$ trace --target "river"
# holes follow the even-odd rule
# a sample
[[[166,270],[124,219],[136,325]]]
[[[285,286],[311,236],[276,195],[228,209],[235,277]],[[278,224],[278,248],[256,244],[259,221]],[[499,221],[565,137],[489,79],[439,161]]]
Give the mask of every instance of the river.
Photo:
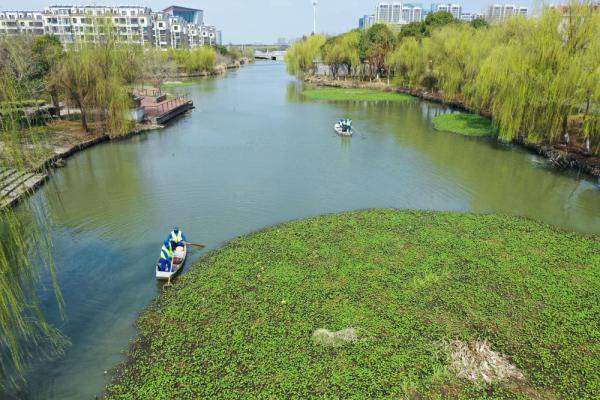
[[[66,304],[67,319],[61,322],[54,307],[47,306],[50,316],[73,343],[58,360],[37,362],[28,377],[28,386],[17,396],[32,399],[90,399],[102,392],[110,370],[123,359],[123,354],[136,333],[134,325],[137,316],[161,290],[153,278],[153,267],[163,239],[175,224],[184,229],[191,241],[205,243],[212,250],[228,240],[277,223],[320,214],[377,207],[442,210],[512,214],[540,220],[565,229],[588,233],[600,233],[600,191],[596,182],[575,175],[551,171],[544,160],[516,148],[499,145],[490,140],[469,138],[433,130],[430,118],[450,110],[442,106],[417,100],[405,103],[328,103],[303,100],[299,94],[300,84],[286,74],[283,63],[257,63],[219,78],[205,79],[179,89],[188,92],[197,109],[174,122],[168,128],[123,141],[103,144],[71,157],[66,167],[56,171],[51,181],[28,200],[39,206],[48,220],[60,282]],[[332,123],[341,117],[352,117],[359,134],[350,139],[335,136]],[[190,262],[203,254],[195,251]]]

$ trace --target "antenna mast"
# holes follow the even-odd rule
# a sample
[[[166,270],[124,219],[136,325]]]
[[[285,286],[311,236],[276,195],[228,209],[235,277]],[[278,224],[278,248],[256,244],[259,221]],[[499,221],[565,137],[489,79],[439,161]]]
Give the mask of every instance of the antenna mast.
[[[317,27],[317,8],[318,2],[315,0],[312,2],[313,6],[313,35],[317,34],[316,33]]]

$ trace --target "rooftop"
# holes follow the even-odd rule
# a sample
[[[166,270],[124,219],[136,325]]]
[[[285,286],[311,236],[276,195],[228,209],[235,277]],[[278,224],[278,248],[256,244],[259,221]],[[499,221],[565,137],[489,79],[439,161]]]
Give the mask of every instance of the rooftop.
[[[172,9],[176,9],[188,11],[204,11],[200,9],[196,9],[185,7],[173,5],[169,7],[164,9],[165,12]]]

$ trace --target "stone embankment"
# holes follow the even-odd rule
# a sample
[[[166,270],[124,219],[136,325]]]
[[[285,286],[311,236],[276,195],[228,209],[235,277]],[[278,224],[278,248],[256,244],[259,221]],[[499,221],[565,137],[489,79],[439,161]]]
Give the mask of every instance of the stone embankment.
[[[600,179],[600,157],[586,154],[579,149],[558,145],[548,145],[532,143],[527,143],[523,141],[516,141],[515,143],[534,153],[547,158],[555,168],[564,170],[569,169],[577,170],[596,178]],[[488,118],[492,116],[488,113],[473,110],[462,102],[458,101],[447,101],[439,94],[402,87],[393,86],[384,82],[363,82],[352,80],[334,80],[329,77],[323,76],[310,76],[305,79],[306,83],[317,86],[344,88],[361,88],[404,93],[428,101],[444,104],[455,109],[466,112],[477,113]]]
[[[31,192],[42,184],[48,178],[48,174],[43,172],[31,172],[19,171],[12,169],[0,169],[0,209],[14,204],[24,195]]]

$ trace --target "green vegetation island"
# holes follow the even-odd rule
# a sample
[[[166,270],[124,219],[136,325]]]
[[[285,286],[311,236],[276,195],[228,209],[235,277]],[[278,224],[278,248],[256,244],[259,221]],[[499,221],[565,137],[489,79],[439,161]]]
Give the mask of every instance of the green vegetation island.
[[[438,130],[460,134],[466,136],[478,137],[493,136],[497,134],[490,120],[484,117],[474,114],[451,113],[437,116],[433,118],[434,127]]]
[[[204,257],[159,298],[139,319],[140,335],[106,393],[106,399],[291,398],[595,398],[600,388],[598,376],[600,349],[597,339],[597,318],[600,311],[600,238],[565,232],[531,220],[503,216],[387,210],[366,210],[291,222],[236,239]]]
[[[302,95],[307,98],[314,100],[339,101],[391,101],[398,102],[414,100],[414,97],[405,94],[392,92],[384,92],[375,90],[350,88],[346,89],[338,88],[319,88],[310,90],[303,90]]]

